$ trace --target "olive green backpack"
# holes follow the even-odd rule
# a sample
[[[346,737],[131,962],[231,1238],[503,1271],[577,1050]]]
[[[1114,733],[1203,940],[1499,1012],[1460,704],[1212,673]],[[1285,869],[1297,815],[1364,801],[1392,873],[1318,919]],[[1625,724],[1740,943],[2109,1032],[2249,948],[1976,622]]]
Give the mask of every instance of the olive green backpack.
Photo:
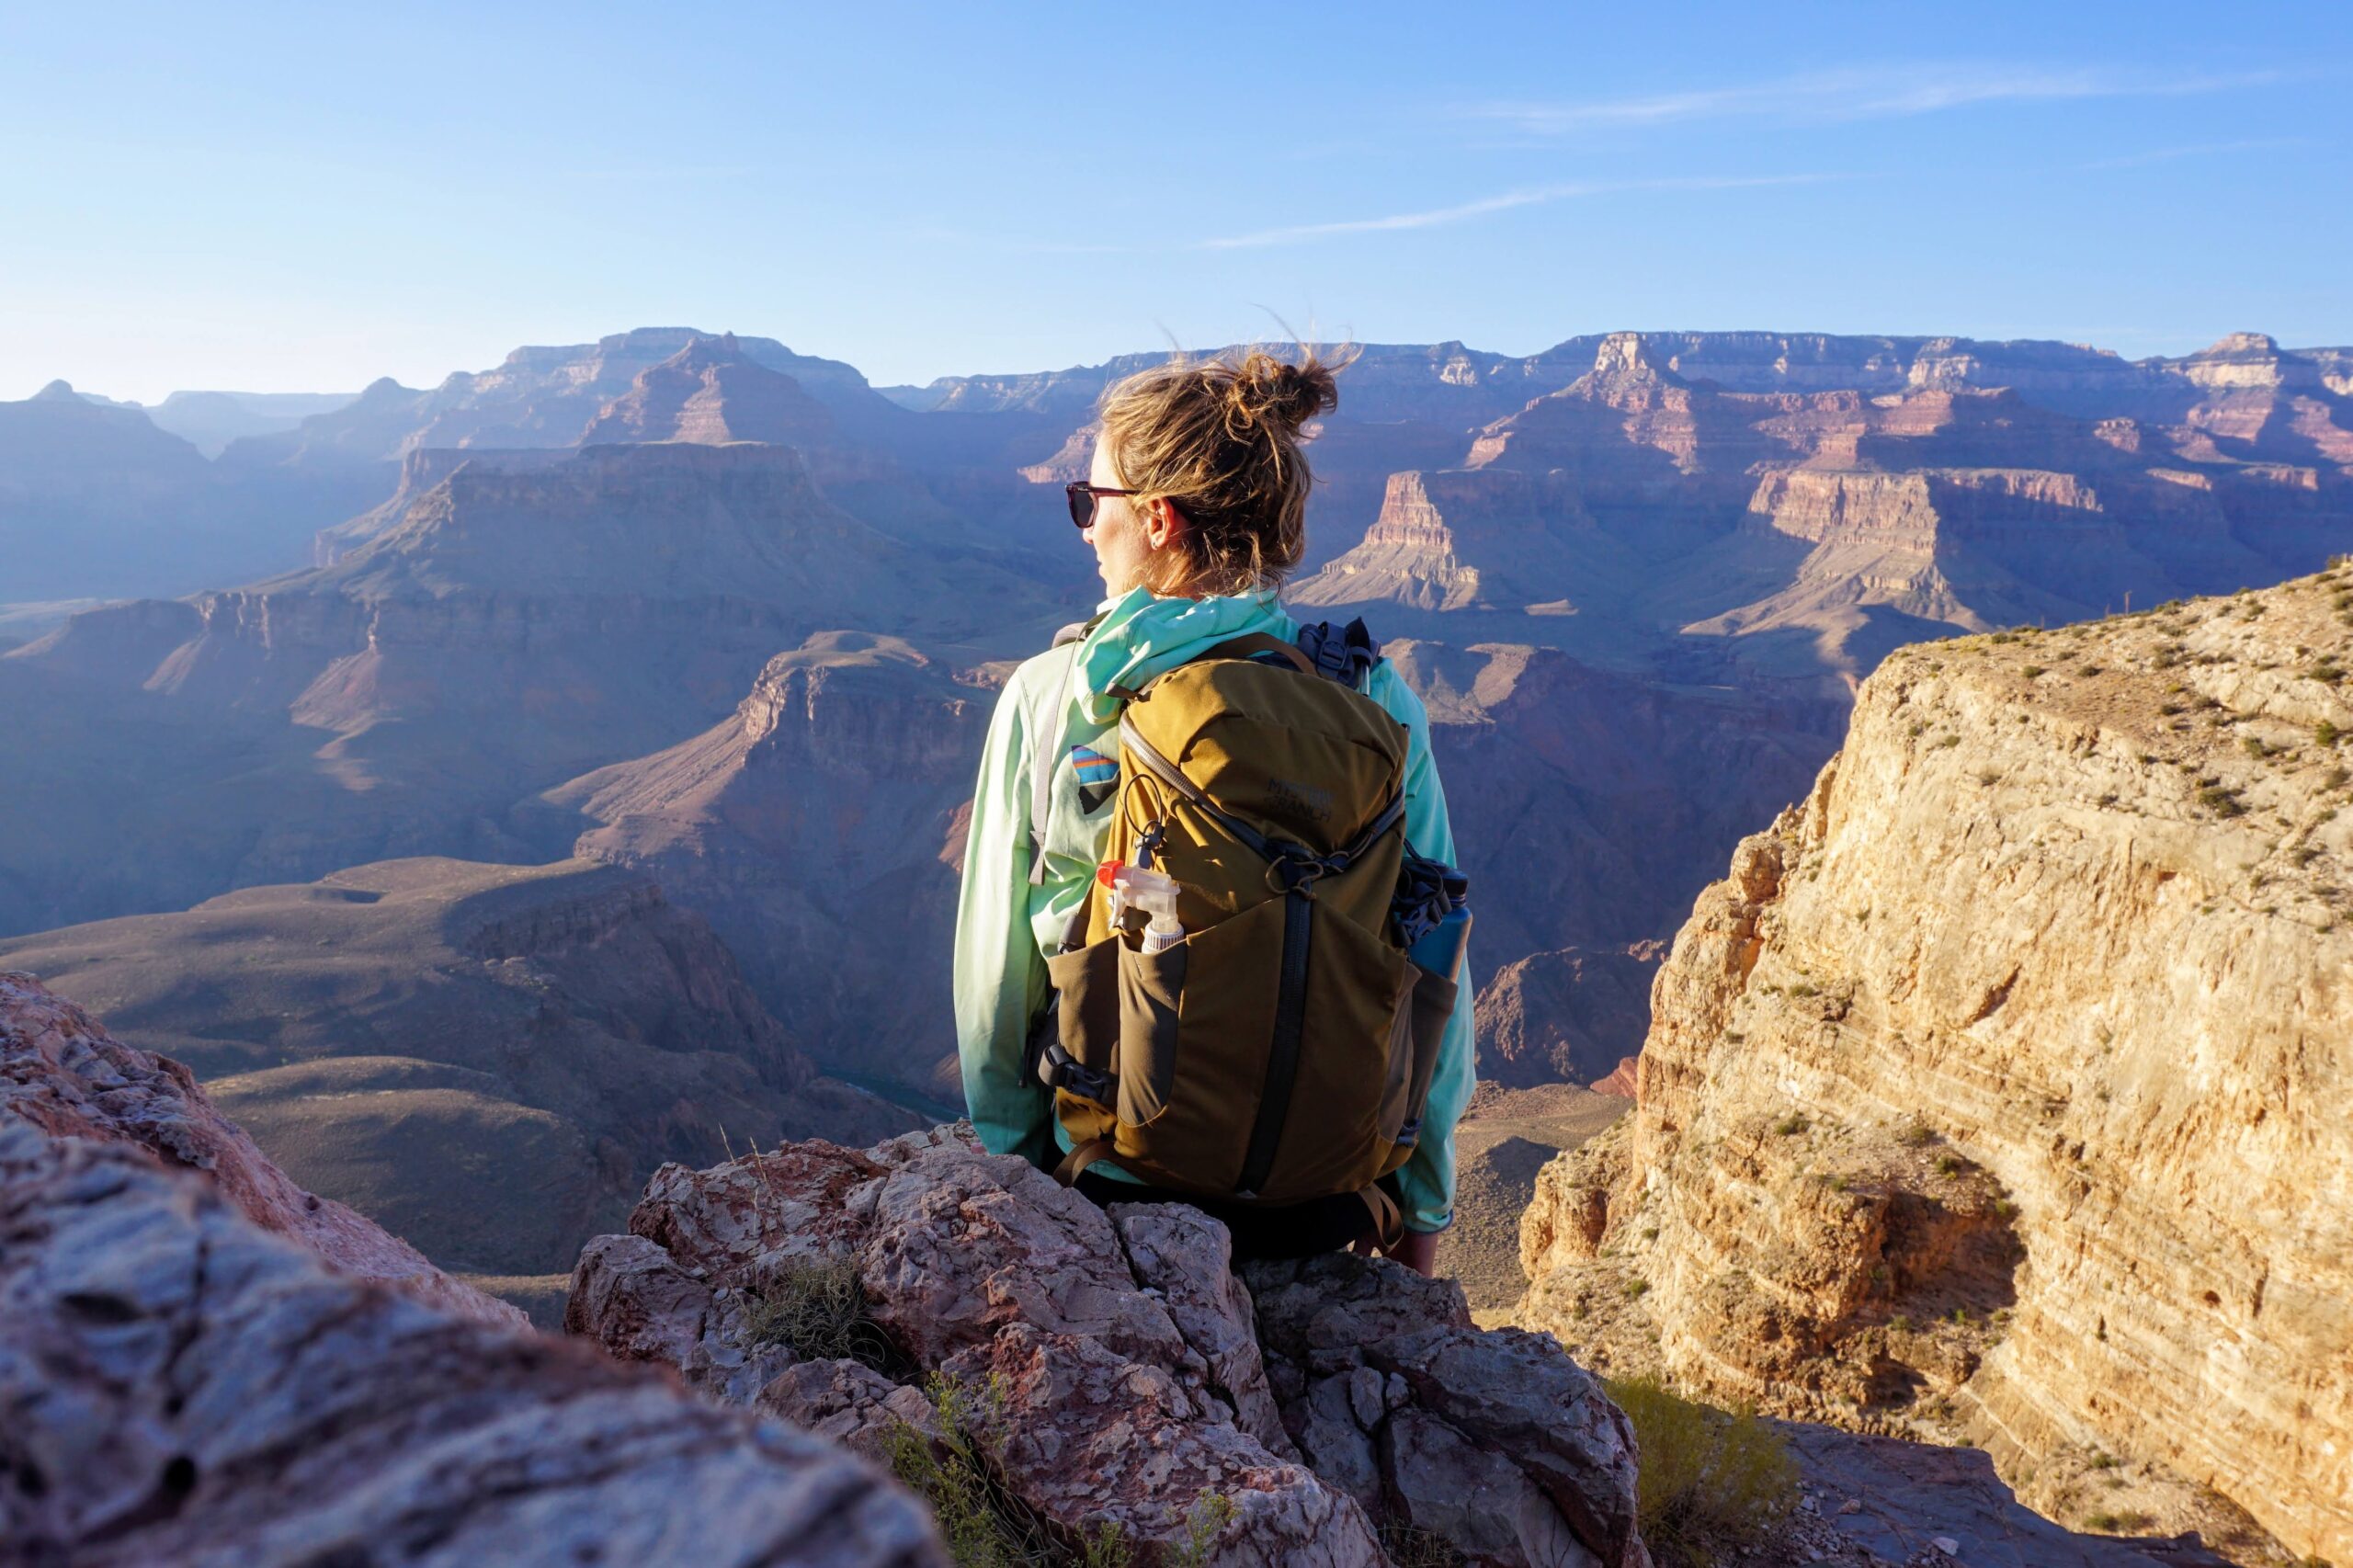
[[[1410,1156],[1457,981],[1410,960],[1391,914],[1410,854],[1403,829],[1408,732],[1355,685],[1377,657],[1359,622],[1342,633],[1312,627],[1299,647],[1261,633],[1225,642],[1130,691],[1121,689],[1118,798],[1107,859],[1148,866],[1176,881],[1184,939],[1160,952],[1144,952],[1132,915],[1113,929],[1107,889],[1095,885],[1048,968],[1056,999],[1032,1050],[1073,1150],[1056,1174],[1067,1184],[1096,1159],[1108,1159],[1146,1183],[1191,1194],[1276,1205],[1347,1193],[1363,1194],[1385,1236],[1396,1233],[1396,1208],[1374,1184]]]

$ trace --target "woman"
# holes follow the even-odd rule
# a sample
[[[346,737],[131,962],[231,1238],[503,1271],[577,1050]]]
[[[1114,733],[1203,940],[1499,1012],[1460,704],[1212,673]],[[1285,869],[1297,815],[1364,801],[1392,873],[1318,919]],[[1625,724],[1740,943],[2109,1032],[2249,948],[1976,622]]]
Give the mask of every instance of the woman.
[[[1305,423],[1337,404],[1333,368],[1305,351],[1294,365],[1254,350],[1238,360],[1171,364],[1128,378],[1107,393],[1087,483],[1072,487],[1073,516],[1096,555],[1108,597],[1081,638],[1023,663],[1000,698],[987,739],[970,823],[953,972],[962,1078],[972,1119],[984,1146],[1051,1168],[1068,1150],[1048,1089],[1023,1073],[1025,1040],[1049,996],[1045,954],[1054,951],[1092,884],[1110,831],[1120,700],[1108,693],[1131,689],[1218,644],[1255,632],[1294,641],[1299,627],[1277,604],[1277,588],[1302,558],[1310,473],[1302,450]],[[1454,1128],[1472,1086],[1472,991],[1464,983],[1443,1038],[1415,1151],[1393,1181],[1405,1231],[1388,1256],[1428,1274],[1438,1233],[1451,1221]],[[1301,1256],[1363,1241],[1365,1208],[1351,1196],[1274,1210],[1188,1199],[1229,1223],[1238,1256]],[[1408,732],[1404,833],[1419,854],[1451,863],[1456,853],[1421,702],[1385,663],[1373,667],[1364,691]],[[1104,1161],[1079,1175],[1078,1188],[1101,1202],[1165,1197]]]

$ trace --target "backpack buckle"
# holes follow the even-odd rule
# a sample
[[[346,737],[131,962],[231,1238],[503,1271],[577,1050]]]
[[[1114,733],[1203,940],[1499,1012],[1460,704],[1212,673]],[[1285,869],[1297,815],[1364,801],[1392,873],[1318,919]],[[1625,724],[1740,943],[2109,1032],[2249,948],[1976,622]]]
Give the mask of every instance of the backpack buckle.
[[[1106,1107],[1116,1104],[1119,1083],[1115,1074],[1089,1067],[1076,1060],[1058,1040],[1047,1045],[1039,1062],[1038,1077],[1051,1089],[1068,1092]]]

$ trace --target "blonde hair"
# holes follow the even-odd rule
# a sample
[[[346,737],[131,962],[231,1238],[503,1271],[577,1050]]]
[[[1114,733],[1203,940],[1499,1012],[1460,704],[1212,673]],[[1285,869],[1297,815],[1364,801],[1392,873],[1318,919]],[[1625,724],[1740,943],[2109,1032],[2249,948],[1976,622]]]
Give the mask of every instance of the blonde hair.
[[[1306,423],[1337,406],[1336,374],[1354,356],[1322,357],[1302,345],[1294,363],[1256,348],[1196,364],[1181,358],[1129,377],[1108,389],[1101,403],[1102,437],[1123,485],[1136,492],[1129,503],[1140,512],[1154,498],[1173,502],[1186,522],[1152,588],[1155,593],[1222,594],[1279,585],[1304,552],[1304,512],[1313,478],[1302,451]]]

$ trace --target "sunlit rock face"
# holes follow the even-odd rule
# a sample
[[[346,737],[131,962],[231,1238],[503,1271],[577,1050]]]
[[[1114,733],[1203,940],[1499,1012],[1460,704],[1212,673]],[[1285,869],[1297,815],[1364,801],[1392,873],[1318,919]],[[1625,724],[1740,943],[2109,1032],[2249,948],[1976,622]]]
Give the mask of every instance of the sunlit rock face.
[[[1850,736],[1805,801],[1741,845],[1728,878],[1703,893],[1658,978],[1634,1116],[1545,1171],[1523,1226],[1524,1321],[1729,1395],[1867,1427],[1966,1433],[2020,1472],[2075,1446],[2158,1462],[2232,1497],[2296,1551],[2343,1557],[2353,1536],[2353,1402],[2339,1373],[2353,1342],[2347,1270],[2353,1137],[2341,1112],[2353,1077],[2353,566],[2271,588],[2048,633],[1999,634],[1898,653],[1862,687]]]

